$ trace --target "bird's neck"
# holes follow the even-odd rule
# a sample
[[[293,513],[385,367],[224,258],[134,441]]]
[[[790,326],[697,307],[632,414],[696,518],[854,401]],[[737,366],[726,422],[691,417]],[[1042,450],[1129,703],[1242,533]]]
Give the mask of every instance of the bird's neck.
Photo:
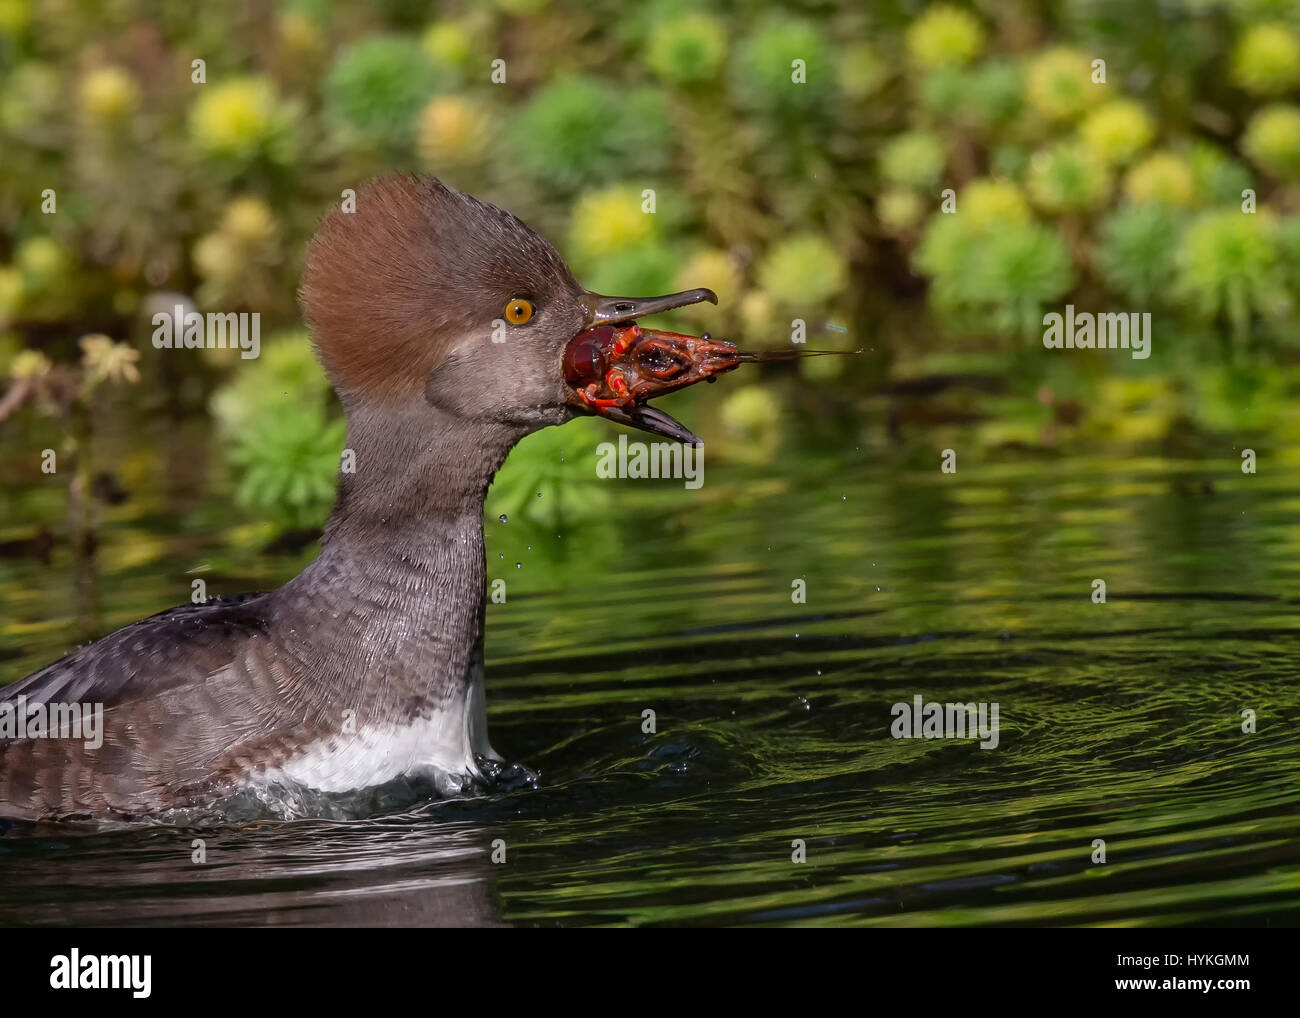
[[[397,410],[352,409],[337,502],[323,536],[321,554],[306,571],[279,592],[282,610],[303,627],[324,674],[347,686],[377,682],[436,704],[444,704],[463,695],[466,679],[481,662],[486,570],[483,525],[484,499],[491,479],[521,434],[520,429],[491,422],[469,421],[423,405]]]
[[[425,540],[439,541],[466,526],[481,534],[484,499],[493,477],[525,430],[491,420],[470,420],[424,404],[393,409],[354,408],[349,415],[348,440],[340,472],[338,500],[321,540],[327,551],[333,546],[391,547],[403,540],[413,543],[405,552],[414,554]]]

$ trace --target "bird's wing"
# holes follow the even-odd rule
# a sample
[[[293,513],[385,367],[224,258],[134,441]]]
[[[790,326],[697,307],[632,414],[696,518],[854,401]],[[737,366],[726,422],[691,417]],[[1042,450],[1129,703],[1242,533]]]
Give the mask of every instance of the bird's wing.
[[[80,704],[83,711],[103,706],[99,746],[71,738],[26,738],[0,741],[0,816],[41,816],[104,812],[105,807],[123,812],[149,812],[166,805],[167,790],[210,777],[212,764],[235,744],[254,736],[273,720],[258,714],[258,703],[276,702],[271,692],[257,689],[257,683],[279,684],[283,676],[261,651],[258,638],[267,632],[260,595],[243,595],[172,609],[117,631],[0,690],[0,700],[14,705],[22,694],[29,704]]]
[[[165,690],[200,682],[224,665],[229,656],[232,638],[266,632],[259,604],[264,594],[243,594],[170,609],[116,631],[69,654],[25,678],[0,687],[0,700],[14,702],[19,695],[25,695],[29,703],[102,703],[106,708],[144,697],[157,696]]]

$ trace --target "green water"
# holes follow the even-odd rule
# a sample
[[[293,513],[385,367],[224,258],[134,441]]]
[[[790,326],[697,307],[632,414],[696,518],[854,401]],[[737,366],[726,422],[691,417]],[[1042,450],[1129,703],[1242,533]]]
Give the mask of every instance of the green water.
[[[1293,458],[1260,445],[1261,473],[1245,476],[1230,444],[1186,451],[1077,449],[1052,455],[977,449],[960,429],[901,448],[799,435],[767,464],[710,466],[698,492],[674,482],[608,481],[599,519],[541,525],[522,515],[488,521],[489,571],[510,593],[488,611],[488,697],[493,744],[541,773],[540,787],[357,822],[295,822],[196,832],[170,829],[11,831],[0,838],[0,923],[348,923],[961,925],[966,924],[1293,924],[1300,920],[1300,711],[1295,600],[1300,596],[1300,491]],[[312,549],[265,554],[265,529],[229,507],[228,482],[203,431],[157,428],[148,441],[129,429],[105,436],[101,451],[130,497],[101,508],[96,548],[78,589],[62,491],[27,462],[43,435],[0,435],[6,466],[0,526],[0,677],[16,679],[94,634],[187,599],[195,575],[216,595],[272,586],[297,572]],[[920,694],[927,700],[999,703],[999,746],[984,751],[972,740],[891,738],[891,706]],[[45,522],[55,537],[49,565],[23,546]],[[942,447],[962,448],[955,476],[937,469]],[[206,839],[207,863],[191,862],[194,837]],[[1242,710],[1256,711],[1257,733],[1242,733]],[[793,580],[806,581],[806,603],[791,602]],[[1107,582],[1106,604],[1091,600],[1096,578]],[[643,711],[655,711],[657,732],[643,733]],[[1105,840],[1106,863],[1093,863],[1095,839]]]

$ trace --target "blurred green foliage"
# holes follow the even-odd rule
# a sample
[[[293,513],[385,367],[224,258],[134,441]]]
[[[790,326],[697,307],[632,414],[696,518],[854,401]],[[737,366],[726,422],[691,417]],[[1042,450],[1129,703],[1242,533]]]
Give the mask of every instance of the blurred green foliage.
[[[1178,417],[1223,426],[1225,398],[1197,372],[1266,373],[1295,354],[1300,282],[1300,7],[1289,0],[1059,0],[1053,3],[796,2],[655,0],[632,8],[606,0],[515,0],[338,4],[315,0],[196,6],[160,0],[0,0],[0,133],[7,165],[0,179],[0,375],[10,376],[24,349],[74,364],[82,335],[101,332],[140,348],[144,390],[191,409],[211,395],[249,506],[294,526],[321,519],[343,432],[303,335],[270,336],[300,326],[294,297],[305,243],[325,209],[376,172],[427,171],[517,212],[559,244],[587,286],[606,292],[651,292],[707,284],[722,294],[722,308],[685,311],[679,319],[758,347],[788,343],[795,318],[807,324],[809,345],[871,351],[850,365],[827,359],[750,378],[751,391],[711,410],[719,434],[749,433],[756,449],[775,448],[752,424],[808,400],[799,387],[817,385],[822,404],[849,410],[896,380],[924,373],[940,354],[999,356],[1021,402],[1011,434],[1050,415],[1035,390],[1060,383],[1056,354],[1027,359],[1046,313],[1069,301],[1098,310],[1152,310],[1158,322],[1153,358],[1139,365],[1113,360],[1107,370],[1193,396]],[[260,311],[268,339],[262,359],[154,357],[141,318],[171,294],[189,297],[201,310]],[[535,488],[564,453],[537,441],[512,458],[502,490]],[[1069,385],[1073,399],[1112,409],[1092,368]],[[542,514],[577,510],[557,497]]]

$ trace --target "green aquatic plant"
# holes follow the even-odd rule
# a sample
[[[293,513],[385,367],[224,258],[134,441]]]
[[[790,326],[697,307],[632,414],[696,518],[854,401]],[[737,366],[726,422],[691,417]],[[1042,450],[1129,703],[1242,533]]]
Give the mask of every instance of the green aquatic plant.
[[[512,451],[492,482],[486,501],[486,512],[489,517],[517,522],[522,520],[538,526],[554,528],[574,523],[589,523],[605,517],[610,505],[609,487],[597,477],[595,468],[598,444],[609,439],[609,431],[605,424],[593,418],[576,420],[562,427],[545,428],[524,438]]]
[[[989,129],[1011,123],[1019,114],[1025,102],[1025,86],[1023,70],[1019,65],[1007,60],[990,60],[965,72],[966,92],[960,102],[964,120],[984,129]]]
[[[115,343],[108,335],[92,334],[83,337],[78,341],[82,351],[82,392],[87,393],[104,383],[135,384],[141,379],[137,364],[141,354],[127,343]]]
[[[958,7],[940,5],[929,8],[907,27],[905,41],[909,58],[914,65],[925,70],[947,67],[960,67],[969,63],[982,52],[985,42],[985,34],[981,23],[969,12]]]
[[[1182,226],[1180,217],[1165,204],[1127,204],[1113,212],[1102,224],[1095,261],[1103,279],[1113,291],[1134,301],[1145,303],[1169,296],[1170,280],[1174,278],[1175,266]]]
[[[921,106],[928,112],[945,121],[987,132],[1009,125],[1022,109],[1024,98],[1023,74],[1018,66],[1006,61],[990,61],[975,67],[942,66],[926,72],[919,82],[917,90]]]
[[[1277,238],[1280,268],[1284,282],[1295,304],[1300,307],[1300,215],[1290,215],[1279,220],[1277,226]]]
[[[12,265],[0,265],[0,328],[5,327],[12,319],[16,317],[22,305],[24,286],[21,271]]]
[[[1288,377],[1272,365],[1257,363],[1206,363],[1193,376],[1194,394],[1199,418],[1204,427],[1222,434],[1239,434],[1250,429],[1275,427],[1290,405]]]
[[[64,78],[52,64],[29,60],[18,65],[4,80],[4,88],[0,88],[0,126],[7,131],[19,134],[44,124],[58,121],[65,98]]]
[[[225,209],[217,229],[200,237],[194,244],[193,253],[194,266],[202,280],[198,293],[199,300],[208,307],[223,303],[256,304],[262,299],[274,299],[267,282],[269,274],[280,258],[280,226],[269,205],[260,197],[242,196],[232,200]]]
[[[73,250],[60,241],[48,235],[37,235],[22,240],[15,250],[14,265],[21,283],[16,305],[26,317],[46,321],[53,321],[68,314],[77,300],[77,261]]]
[[[523,171],[564,190],[575,190],[587,184],[601,183],[632,173],[649,174],[663,168],[671,148],[673,130],[662,95],[652,89],[638,88],[622,91],[592,78],[570,77],[551,82],[536,92],[517,114],[511,132],[514,157]]]
[[[720,304],[725,307],[733,306],[741,295],[742,277],[733,257],[725,251],[715,248],[701,249],[691,256],[681,268],[673,284],[673,289],[680,290],[703,287],[713,290],[718,295]],[[710,305],[697,305],[684,310],[692,312],[694,317],[705,317],[715,313]]]
[[[879,93],[890,78],[892,68],[883,54],[874,46],[864,43],[850,44],[836,51],[836,76],[841,90],[852,99],[859,101],[869,99]]]
[[[1284,23],[1273,22],[1249,26],[1237,43],[1232,54],[1232,75],[1237,84],[1253,95],[1264,97],[1280,95],[1293,89],[1300,81],[1300,41],[1292,27]]]
[[[1093,395],[1089,413],[1082,426],[1084,433],[1092,438],[1128,443],[1159,442],[1169,437],[1179,419],[1180,399],[1171,379],[1160,377],[1134,378],[1110,375],[1099,382]]]
[[[278,233],[278,225],[275,215],[265,200],[255,196],[241,196],[230,200],[223,212],[220,229],[242,244],[258,248],[274,243]]]
[[[816,306],[826,303],[843,291],[848,281],[848,265],[824,237],[814,234],[801,234],[782,240],[769,250],[759,265],[757,276],[760,287],[779,304],[792,308]]]
[[[717,18],[699,11],[670,17],[654,26],[646,45],[646,61],[651,70],[665,80],[683,85],[697,85],[714,80],[727,57],[728,37],[726,26]]]
[[[1027,184],[1030,196],[1038,207],[1053,213],[1086,211],[1098,208],[1108,201],[1112,187],[1112,177],[1108,166],[1089,149],[1075,142],[1062,142],[1048,149],[1037,152],[1030,161]]]
[[[1012,181],[995,178],[977,178],[966,185],[958,195],[957,212],[965,222],[968,229],[994,228],[1000,225],[1017,225],[1029,223],[1032,217],[1029,206],[1023,193]]]
[[[489,152],[493,128],[492,116],[482,103],[459,96],[441,96],[430,100],[419,116],[416,137],[416,147],[422,164],[437,172],[459,167],[475,166],[481,163]]]
[[[655,241],[659,233],[658,215],[643,211],[642,189],[634,185],[618,185],[597,191],[584,193],[574,205],[569,234],[569,253],[577,263],[589,265],[604,257],[638,246]]]
[[[468,72],[476,58],[476,47],[474,34],[468,24],[459,20],[439,20],[427,28],[421,40],[421,45],[435,65],[454,69],[460,72]]]
[[[960,215],[941,214],[930,217],[914,258],[917,268],[931,279],[931,295],[937,305],[954,308],[965,302],[967,290],[963,280],[969,278],[979,247],[986,242],[993,232],[988,226],[975,224]]]
[[[48,292],[67,285],[76,263],[71,252],[63,243],[47,235],[37,235],[24,240],[17,246],[15,262],[22,275],[25,290],[30,293]]]
[[[805,21],[783,18],[764,22],[742,44],[735,66],[734,87],[737,98],[742,105],[776,114],[792,114],[813,109],[824,102],[833,65],[830,47],[820,29]]]
[[[224,438],[235,441],[249,429],[254,418],[265,413],[276,415],[291,413],[300,406],[324,406],[330,389],[328,379],[314,353],[308,333],[302,329],[265,337],[255,369],[245,366],[212,395],[210,410]]]
[[[346,436],[346,421],[341,418],[329,419],[322,408],[298,406],[291,412],[257,415],[230,450],[229,459],[239,469],[240,477],[236,490],[236,501],[245,508],[261,514],[281,529],[305,529],[321,526],[327,517],[334,498],[337,473]]]
[[[1023,75],[1019,67],[1007,61],[991,61],[979,66],[970,68],[944,66],[926,72],[919,82],[918,93],[921,105],[928,112],[946,121],[986,132],[1009,125],[1021,110],[1024,99]]]
[[[1295,14],[1294,0],[1223,0],[1222,4],[1239,20],[1247,23],[1264,19],[1279,19]],[[1203,8],[1210,8],[1220,6],[1219,0],[1196,0]]]
[[[1249,215],[1232,209],[1202,213],[1188,226],[1177,259],[1177,283],[1181,297],[1206,320],[1226,320],[1238,340],[1248,334],[1253,316],[1276,316],[1284,295],[1276,234],[1277,224],[1271,215],[1264,213]]]
[[[1088,114],[1080,127],[1080,137],[1086,147],[1100,159],[1110,165],[1121,165],[1129,162],[1150,143],[1154,135],[1154,125],[1141,105],[1131,99],[1117,99],[1108,102]]]
[[[1003,143],[994,147],[989,157],[989,170],[993,175],[1009,179],[1022,180],[1027,172],[1032,153],[1022,145],[1015,143]]]
[[[27,0],[6,0],[0,7],[0,36],[15,37],[21,34],[28,26],[31,20],[31,13]]]
[[[941,178],[946,162],[946,153],[942,138],[930,132],[915,130],[898,135],[886,144],[880,154],[880,171],[883,178],[891,183],[926,189],[934,188]]]
[[[326,111],[335,122],[364,142],[383,148],[400,151],[405,149],[413,140],[417,116],[439,86],[441,76],[428,54],[416,41],[400,36],[372,35],[340,51],[329,71],[323,88]]]
[[[493,0],[495,6],[499,7],[501,11],[514,15],[521,16],[535,15],[545,10],[551,0]]]
[[[978,268],[984,301],[990,307],[992,320],[999,329],[1010,333],[1031,334],[1041,329],[1041,306],[1062,298],[1074,284],[1068,251],[1059,233],[1053,228],[1035,223],[1027,223],[996,231]]]
[[[81,107],[91,120],[104,124],[116,124],[136,111],[140,103],[140,89],[133,76],[122,68],[110,65],[96,68],[88,72],[80,82],[79,97]]]
[[[285,56],[292,61],[296,70],[305,70],[314,75],[326,51],[327,43],[319,24],[306,10],[288,10],[280,14],[276,22],[277,35]]]
[[[926,209],[924,201],[914,190],[894,187],[882,192],[878,197],[876,203],[876,216],[887,234],[896,235],[909,232],[919,224],[924,217]]]
[[[250,75],[205,85],[190,110],[189,124],[190,134],[196,148],[203,154],[244,164],[262,157],[273,163],[288,164],[296,157],[298,142],[297,122],[299,113],[295,106],[280,99],[273,83],[265,77]]]
[[[974,328],[995,327],[1009,333],[1027,334],[1041,329],[1041,307],[1062,297],[1074,285],[1069,253],[1056,230],[1031,221],[1006,223],[974,220],[959,213],[934,215],[927,227],[914,259],[918,269],[931,279],[931,301],[940,312]]]
[[[654,294],[670,292],[681,264],[679,254],[673,249],[658,242],[649,242],[625,248],[597,260],[583,270],[584,283],[596,292],[614,294]]]
[[[8,378],[17,381],[39,381],[50,376],[53,370],[53,365],[43,353],[33,350],[21,350],[14,356],[7,369]]]
[[[755,289],[748,292],[740,299],[738,309],[741,331],[746,343],[770,342],[780,337],[787,337],[790,330],[790,321],[781,315],[773,298],[760,290]]]
[[[726,396],[719,409],[721,432],[710,445],[723,459],[759,464],[771,462],[781,445],[782,406],[779,397],[767,386],[760,383],[752,383],[737,389]],[[828,361],[836,358],[821,358]]]
[[[1238,202],[1243,199],[1243,191],[1254,186],[1252,175],[1248,169],[1216,145],[1199,140],[1192,143],[1186,155],[1187,163],[1193,175],[1196,196],[1210,205]]]
[[[1030,59],[1027,70],[1027,94],[1030,108],[1048,120],[1069,120],[1078,117],[1095,101],[1094,96],[1105,95],[1097,91],[1100,87],[1092,81],[1090,64],[1084,53],[1065,47],[1055,47]]]
[[[347,427],[344,418],[331,416],[327,409],[328,381],[313,352],[305,330],[269,336],[263,344],[256,371],[246,367],[212,396],[212,410],[225,441],[226,454],[237,475],[236,497],[239,504],[265,516],[278,531],[321,526],[331,509]]]
[[[944,66],[926,72],[920,80],[917,90],[921,106],[928,112],[942,118],[956,122],[963,118],[965,101],[970,89],[970,73],[961,68]]]
[[[1195,174],[1187,160],[1171,152],[1161,151],[1152,154],[1130,169],[1124,180],[1123,191],[1130,201],[1137,204],[1156,203],[1178,208],[1189,208],[1196,204],[1199,197]]]
[[[1287,104],[1274,104],[1259,111],[1249,120],[1241,143],[1243,151],[1260,167],[1274,176],[1287,181],[1300,181],[1300,108]]]

